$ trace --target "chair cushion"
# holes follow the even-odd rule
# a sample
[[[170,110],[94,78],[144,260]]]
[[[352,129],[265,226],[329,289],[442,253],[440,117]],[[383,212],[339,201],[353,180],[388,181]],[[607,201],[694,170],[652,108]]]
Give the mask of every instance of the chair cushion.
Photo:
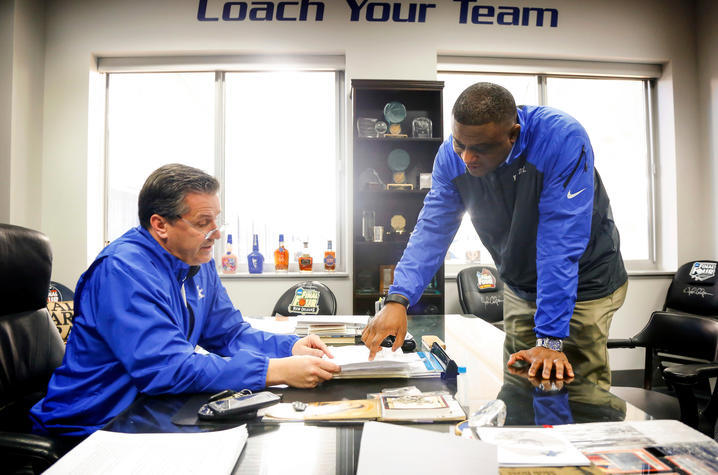
[[[610,392],[646,413],[656,419],[667,419],[680,420],[680,407],[677,398],[666,394],[641,388],[612,386]]]
[[[49,241],[45,235],[33,230],[7,224],[0,224],[0,289],[1,315],[30,311],[45,307],[47,300],[52,264],[52,254]]]

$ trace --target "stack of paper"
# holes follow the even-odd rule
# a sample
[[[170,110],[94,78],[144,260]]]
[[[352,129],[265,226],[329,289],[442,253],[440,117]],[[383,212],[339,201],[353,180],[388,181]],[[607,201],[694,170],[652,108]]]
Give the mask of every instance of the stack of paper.
[[[363,345],[351,345],[353,346],[332,347],[331,351],[335,358],[330,360],[341,367],[341,372],[334,375],[335,379],[370,378],[392,378],[437,377],[441,375],[441,368],[437,361],[432,361],[432,354],[420,352],[414,353],[404,353],[399,349],[393,353],[389,348],[384,348],[377,353],[373,361],[368,361],[369,349]]]
[[[232,472],[248,437],[246,426],[242,426],[222,431],[196,433],[134,434],[109,432],[100,430],[94,433],[49,468],[45,473],[50,475],[61,474],[86,475],[93,474],[137,474],[142,473],[155,474],[202,473],[228,474]]]
[[[295,333],[300,336],[304,336],[311,333],[328,336],[354,336],[361,333],[368,321],[368,316],[337,315],[325,316],[317,315],[319,316],[298,316],[296,324]]]
[[[498,447],[498,461],[500,466],[506,467],[584,466],[592,464],[587,457],[571,444],[568,439],[554,429],[540,428],[527,428],[484,427],[475,429],[482,441],[494,444]]]

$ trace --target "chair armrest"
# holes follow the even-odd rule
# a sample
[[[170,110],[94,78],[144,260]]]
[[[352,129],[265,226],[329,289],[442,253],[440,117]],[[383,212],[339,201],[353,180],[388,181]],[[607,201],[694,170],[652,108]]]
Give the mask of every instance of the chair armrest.
[[[643,345],[638,345],[633,339],[630,338],[626,339],[609,339],[607,342],[607,348],[611,349],[612,348],[635,348]]]
[[[6,456],[31,459],[38,462],[38,466],[42,466],[41,470],[45,469],[57,461],[62,456],[62,451],[55,440],[45,437],[33,434],[6,432],[0,432],[0,454],[4,454],[2,458]]]
[[[668,367],[664,369],[663,374],[667,381],[673,383],[690,385],[695,383],[700,380],[718,376],[718,363],[704,363],[700,364],[685,364]]]

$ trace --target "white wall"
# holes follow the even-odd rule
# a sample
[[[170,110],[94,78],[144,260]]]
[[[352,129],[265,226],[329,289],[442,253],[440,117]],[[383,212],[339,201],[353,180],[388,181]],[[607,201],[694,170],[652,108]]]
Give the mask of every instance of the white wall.
[[[668,268],[693,257],[716,256],[716,212],[705,194],[715,191],[715,150],[701,139],[701,125],[717,113],[715,105],[699,114],[699,89],[703,95],[707,79],[715,77],[716,64],[711,61],[708,71],[696,76],[695,2],[668,0],[601,1],[537,0],[530,4],[560,10],[559,28],[458,24],[458,2],[438,1],[425,24],[387,24],[349,21],[349,8],[344,1],[326,1],[325,19],[322,23],[258,22],[197,22],[197,0],[133,0],[114,2],[82,0],[48,1],[44,82],[41,229],[49,235],[55,249],[54,279],[73,285],[87,264],[87,255],[96,252],[102,243],[87,238],[87,211],[102,197],[88,194],[88,180],[94,183],[101,155],[88,153],[88,126],[91,73],[95,56],[214,54],[344,54],[348,88],[352,78],[435,79],[437,54],[664,63],[666,72],[659,85],[660,168],[663,190],[664,236],[669,252],[662,256]],[[615,318],[612,336],[630,336],[652,310],[660,307],[668,279],[631,279],[627,303]],[[234,279],[225,281],[233,299],[246,314],[262,313],[292,281]],[[350,313],[351,283],[347,278],[327,281],[337,294],[341,313]],[[715,34],[710,32],[709,15],[701,15],[707,43],[715,44]],[[447,309],[456,308],[451,282],[447,282]],[[209,11],[215,15],[224,1],[208,0]],[[714,4],[700,1],[700,10],[715,14]],[[709,47],[702,49],[703,58],[712,54]],[[640,358],[632,364],[640,368]]]
[[[710,0],[701,0],[698,4],[697,12],[698,26],[697,44],[698,58],[698,82],[700,98],[699,105],[699,121],[701,125],[702,139],[701,155],[708,160],[704,173],[710,177],[710,186],[703,198],[711,205],[706,211],[713,219],[713,227],[706,233],[712,237],[712,250],[707,253],[715,259],[718,254],[718,186],[718,127],[718,54],[718,32],[715,27],[715,20],[718,16],[718,2]]]
[[[40,208],[42,189],[40,178],[42,158],[42,102],[44,86],[44,3],[40,0],[28,0],[16,2],[5,0],[0,5],[0,47],[3,53],[0,62],[0,221],[33,228],[40,228],[41,213]]]

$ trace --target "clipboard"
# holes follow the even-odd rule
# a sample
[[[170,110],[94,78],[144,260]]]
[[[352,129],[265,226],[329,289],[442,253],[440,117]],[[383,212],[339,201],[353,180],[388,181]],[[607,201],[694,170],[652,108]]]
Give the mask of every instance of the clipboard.
[[[458,372],[458,366],[453,359],[451,359],[443,348],[434,342],[430,352],[422,351],[417,352],[426,368],[426,373],[419,375],[412,375],[412,377],[420,377],[439,376],[443,379],[456,379]]]

